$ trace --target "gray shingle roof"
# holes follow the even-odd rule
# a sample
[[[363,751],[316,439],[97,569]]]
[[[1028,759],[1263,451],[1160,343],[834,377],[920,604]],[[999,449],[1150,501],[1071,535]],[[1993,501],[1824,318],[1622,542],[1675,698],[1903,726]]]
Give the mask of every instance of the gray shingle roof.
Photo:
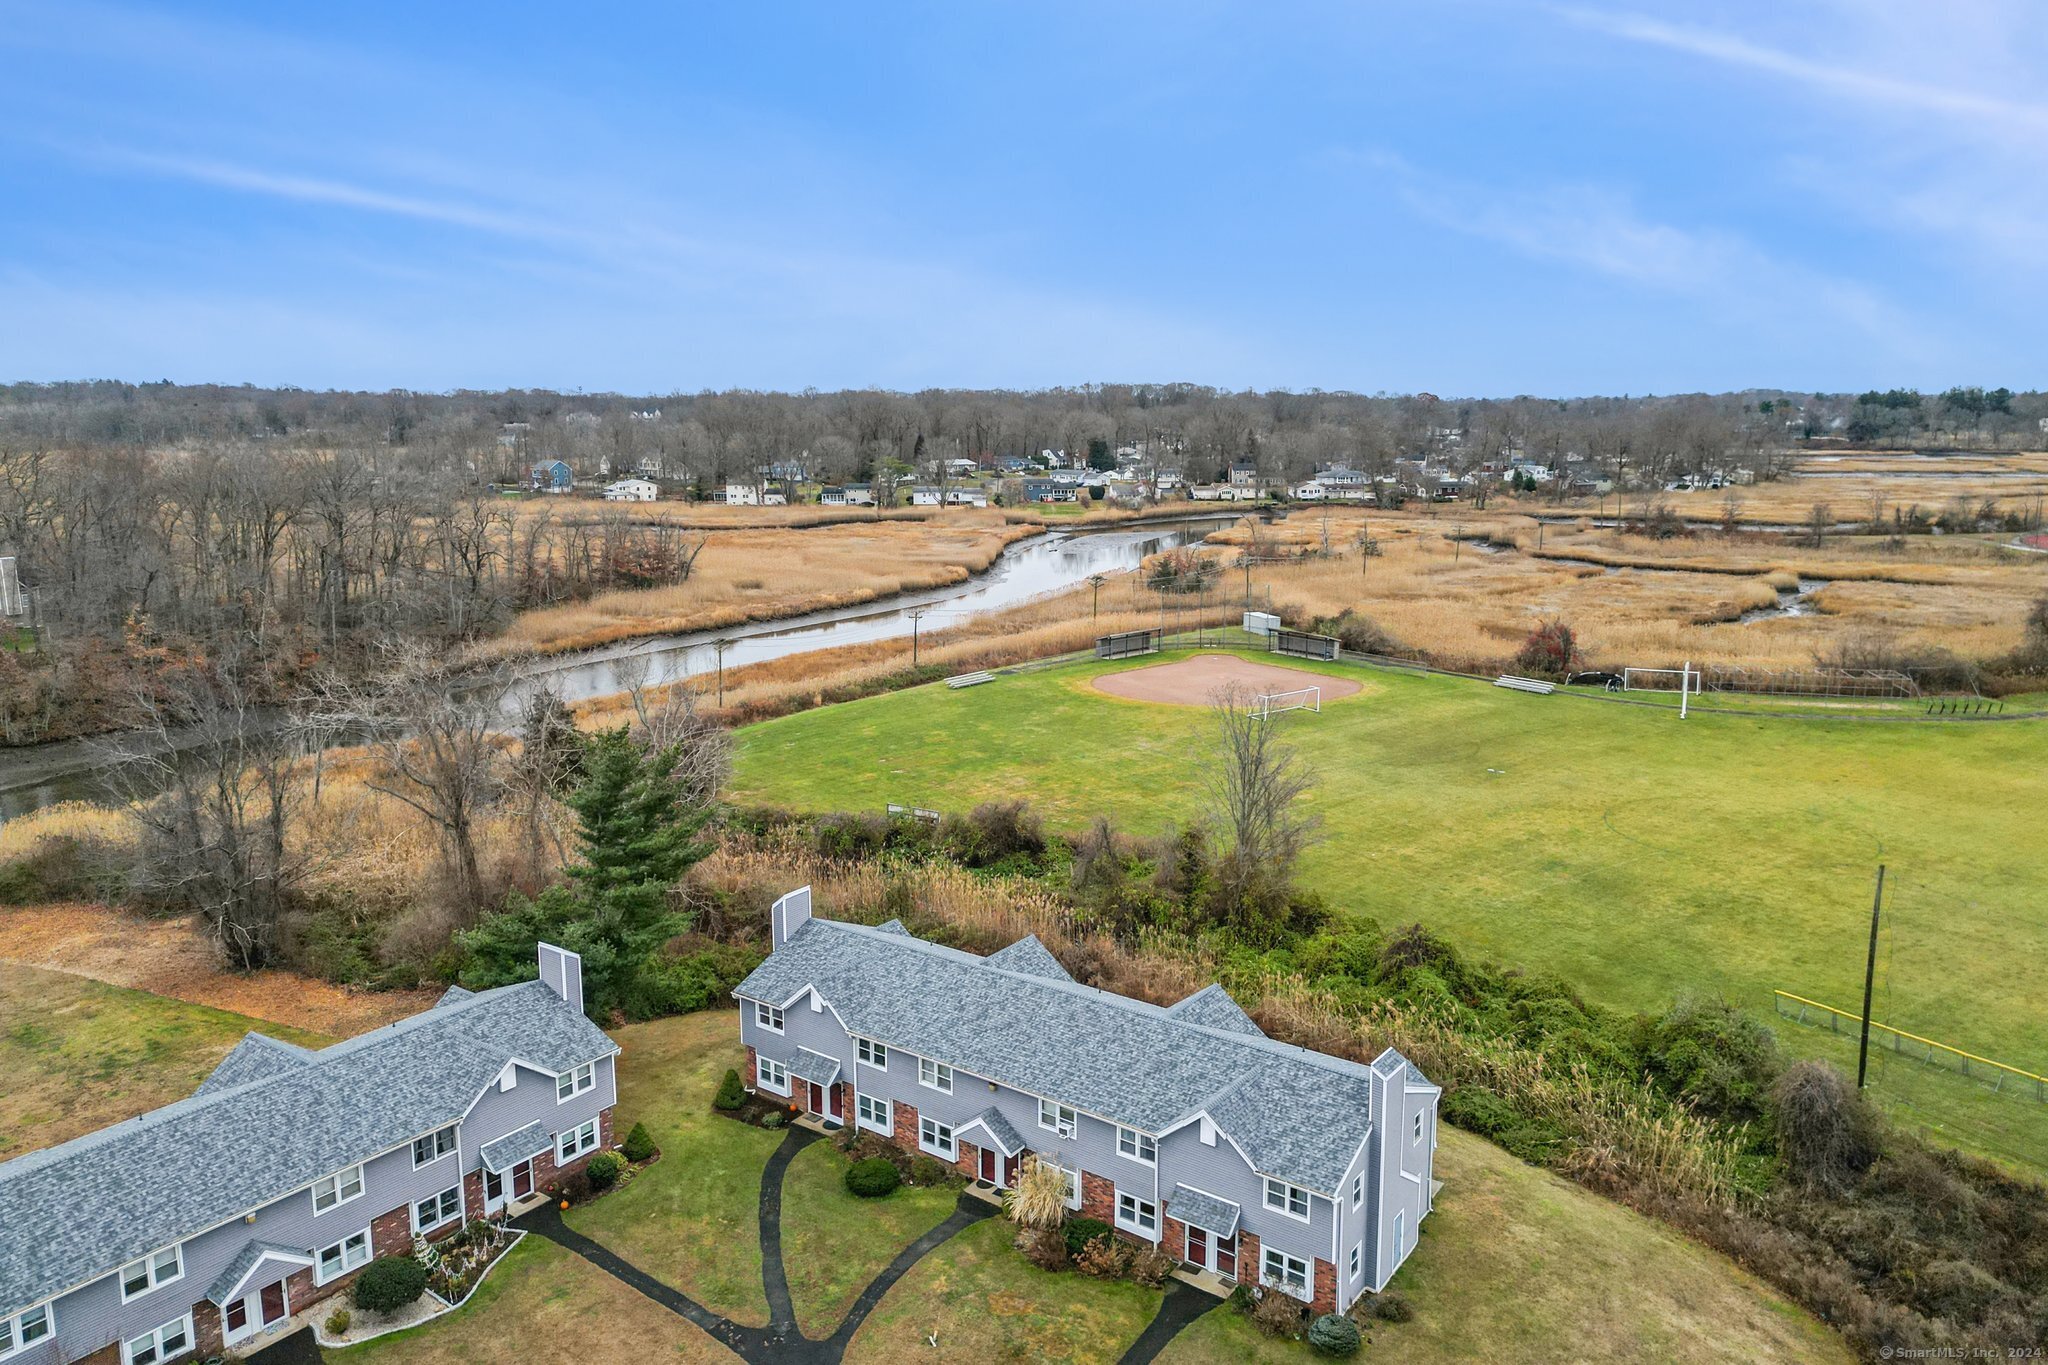
[[[1224,990],[1220,984],[1211,985],[1168,1008],[1168,1014],[1188,1022],[1253,1036],[1264,1037],[1263,1031]]]
[[[790,1073],[797,1078],[822,1086],[830,1086],[837,1080],[841,1067],[838,1060],[799,1046],[787,1063]]]
[[[1238,1204],[1177,1184],[1166,1206],[1168,1216],[1185,1223],[1191,1223],[1226,1239],[1237,1232],[1240,1210]]]
[[[558,1073],[615,1050],[609,1038],[537,980],[487,991],[320,1050],[289,1071],[202,1093],[66,1143],[0,1165],[0,1312],[23,1308],[117,1268],[130,1260],[302,1189],[317,1179],[456,1120],[512,1058]]]
[[[984,960],[987,965],[1055,980],[1072,981],[1072,977],[1034,934],[1012,943]]]
[[[313,1051],[253,1032],[246,1035],[233,1047],[196,1091],[196,1095],[204,1095],[279,1075],[297,1068],[316,1055]]]
[[[225,1304],[248,1274],[265,1255],[278,1256],[299,1264],[311,1264],[311,1259],[305,1250],[252,1238],[207,1289],[206,1298],[217,1306]]]
[[[1336,1190],[1370,1123],[1370,1070],[1361,1064],[1177,1017],[1157,1006],[1065,981],[1007,970],[972,954],[860,926],[813,918],[741,983],[734,994],[782,1006],[813,985],[854,1033],[1157,1136],[1204,1110],[1238,1143],[1257,1170],[1330,1195]]]
[[[550,1142],[549,1130],[541,1122],[537,1121],[486,1144],[479,1151],[485,1170],[501,1174],[521,1162],[545,1150]]]
[[[435,1008],[453,1004],[472,997],[474,993],[458,985],[450,985],[438,999]]]
[[[961,1126],[962,1130],[977,1123],[984,1127],[1006,1156],[1013,1156],[1023,1151],[1026,1144],[1014,1127],[1000,1111],[993,1107],[989,1107]]]

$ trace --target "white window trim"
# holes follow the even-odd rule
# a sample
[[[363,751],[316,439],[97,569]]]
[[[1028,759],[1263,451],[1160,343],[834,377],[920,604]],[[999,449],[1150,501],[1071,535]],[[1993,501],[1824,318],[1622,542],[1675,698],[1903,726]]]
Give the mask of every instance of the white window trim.
[[[413,1233],[417,1235],[444,1227],[453,1222],[460,1222],[462,1215],[462,1187],[458,1184],[411,1201],[409,1206]],[[437,1215],[441,1204],[451,1193],[454,1197],[454,1206],[452,1211],[444,1216],[438,1216],[435,1221],[426,1224],[420,1221],[420,1205],[431,1202],[435,1203]]]
[[[862,1037],[856,1037],[858,1064],[884,1071],[888,1070],[890,1049],[885,1045],[873,1039]]]
[[[181,1244],[165,1248],[161,1248],[123,1266],[117,1274],[122,1304],[133,1302],[183,1278],[185,1273]],[[155,1262],[168,1250],[175,1258],[175,1270],[168,1275],[158,1276]],[[129,1271],[138,1266],[142,1267],[146,1283],[144,1287],[131,1293],[127,1286]]]
[[[1060,1173],[1066,1182],[1066,1206],[1071,1210],[1077,1210],[1081,1207],[1082,1191],[1081,1171],[1077,1165],[1071,1169],[1047,1160],[1041,1152],[1038,1157],[1040,1163]]]
[[[920,1115],[918,1142],[920,1150],[949,1161],[957,1159],[958,1151],[957,1135],[953,1126],[926,1115]],[[934,1130],[943,1132],[943,1146],[929,1144],[926,1137],[927,1124]]]
[[[343,1168],[315,1182],[311,1189],[314,1216],[318,1217],[334,1211],[365,1195],[367,1187],[365,1163],[357,1163],[349,1167]],[[319,1196],[320,1187],[331,1182],[337,1198],[323,1209],[320,1205]],[[344,1197],[340,1193],[346,1176],[352,1173],[355,1177],[355,1193]]]
[[[595,1149],[599,1144],[599,1124],[595,1117],[572,1128],[564,1130],[557,1134],[556,1159],[558,1165],[575,1160]]]
[[[1115,1197],[1115,1227],[1155,1241],[1159,1234],[1159,1216],[1156,1202],[1143,1199],[1130,1192],[1118,1190]],[[1135,1211],[1149,1209],[1151,1214],[1151,1224],[1148,1228]],[[1125,1213],[1126,1201],[1133,1205],[1134,1215],[1127,1220]]]
[[[151,1347],[154,1352],[152,1364],[190,1353],[195,1349],[192,1315],[188,1312],[153,1329],[122,1339],[121,1354],[124,1365],[133,1360],[132,1347],[135,1341],[145,1336],[151,1338]],[[167,1333],[182,1334],[184,1344],[175,1352],[167,1355],[164,1349],[164,1339]]]
[[[1349,1254],[1349,1265],[1351,1277],[1354,1281],[1361,1279],[1363,1273],[1362,1250],[1362,1243],[1354,1243]]]
[[[1055,1132],[1058,1137],[1070,1140],[1076,1139],[1078,1135],[1078,1112],[1075,1108],[1041,1098],[1038,1102],[1038,1125],[1040,1129]],[[1052,1112],[1053,1122],[1047,1122],[1048,1110]]]
[[[314,1256],[314,1273],[316,1286],[325,1285],[365,1265],[372,1259],[374,1250],[371,1229],[366,1227],[315,1250]],[[348,1243],[358,1237],[363,1240],[362,1259],[350,1265],[346,1248]],[[340,1250],[339,1264],[340,1268],[330,1274],[326,1271],[324,1253],[329,1250]]]
[[[557,1075],[556,1103],[563,1103],[595,1088],[595,1061],[580,1065]],[[563,1081],[568,1081],[569,1088],[565,1094],[562,1088]]]
[[[1413,1117],[1413,1142],[1420,1142],[1424,1135],[1424,1114],[1419,1108]]]
[[[458,1125],[451,1124],[416,1139],[412,1146],[413,1168],[417,1170],[456,1153],[459,1149],[457,1130]],[[431,1154],[423,1160],[418,1153],[422,1142],[431,1144]],[[447,1134],[448,1146],[444,1149],[439,1145],[443,1134]]]
[[[770,1058],[757,1055],[756,1064],[756,1081],[759,1088],[787,1098],[791,1093],[791,1082],[787,1066]],[[780,1074],[780,1083],[770,1078],[769,1068]]]
[[[1363,1197],[1363,1173],[1354,1176],[1352,1187],[1352,1207],[1357,1208],[1362,1205]]]
[[[1393,1222],[1394,1249],[1397,1260],[1405,1251],[1405,1210],[1396,1212]]]
[[[780,1007],[757,1001],[755,1005],[755,1022],[758,1027],[777,1034],[784,1034],[784,1010]]]
[[[1262,1200],[1264,1208],[1303,1222],[1310,1222],[1312,1215],[1312,1195],[1310,1191],[1270,1177],[1262,1177]],[[1296,1214],[1291,1207],[1294,1194],[1302,1196],[1302,1212]],[[1274,1193],[1276,1186],[1281,1192],[1280,1203],[1274,1202]]]
[[[1313,1287],[1310,1267],[1305,1259],[1262,1244],[1261,1251],[1260,1283],[1304,1302],[1312,1301]],[[1286,1279],[1285,1274],[1289,1262],[1301,1268],[1302,1284],[1298,1289]],[[1274,1261],[1280,1262],[1282,1274],[1275,1276],[1270,1268]]]
[[[1157,1166],[1157,1149],[1156,1140],[1139,1130],[1119,1126],[1117,1130],[1117,1149],[1120,1156],[1138,1163],[1150,1166]],[[1147,1146],[1152,1150],[1149,1157],[1143,1154]],[[1129,1142],[1129,1150],[1125,1150],[1127,1138]]]
[[[893,1101],[866,1093],[856,1092],[856,1126],[887,1136],[893,1135]],[[863,1104],[880,1105],[883,1117],[878,1121],[869,1120],[862,1111]]]
[[[954,1076],[953,1069],[950,1065],[927,1058],[919,1058],[919,1086],[949,1095],[953,1093]],[[930,1069],[932,1079],[927,1079],[927,1068]],[[940,1078],[945,1082],[942,1086],[939,1082]]]
[[[10,1358],[38,1343],[50,1340],[55,1334],[57,1320],[55,1300],[33,1305],[1,1319],[9,1328],[12,1345],[0,1353],[0,1359]],[[41,1315],[41,1330],[34,1339],[24,1338],[24,1320],[39,1311]]]

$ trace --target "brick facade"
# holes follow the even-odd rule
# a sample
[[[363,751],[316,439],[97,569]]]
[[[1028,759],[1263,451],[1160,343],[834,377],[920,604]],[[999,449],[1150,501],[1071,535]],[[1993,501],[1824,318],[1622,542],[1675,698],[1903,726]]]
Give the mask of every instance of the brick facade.
[[[1311,1281],[1312,1295],[1308,1307],[1317,1315],[1336,1312],[1337,1269],[1334,1264],[1322,1258],[1312,1258],[1311,1263]],[[1263,1266],[1260,1239],[1248,1230],[1240,1233],[1240,1257],[1238,1278],[1247,1283],[1262,1284]]]
[[[1336,1312],[1337,1269],[1331,1262],[1318,1258],[1313,1261],[1313,1296],[1310,1307],[1317,1316]]]
[[[1177,1262],[1186,1260],[1185,1224],[1169,1216],[1162,1214],[1161,1222],[1162,1230],[1161,1248]]]
[[[746,1061],[742,1077],[745,1088],[751,1090],[757,1085],[758,1075],[756,1048],[748,1044],[745,1048]]]
[[[613,1138],[613,1109],[608,1107],[598,1113],[598,1145],[589,1152],[565,1165],[556,1165],[555,1149],[552,1145],[545,1151],[533,1159],[533,1170],[537,1189],[549,1189],[564,1176],[581,1169],[594,1154],[611,1149]]]
[[[193,1334],[198,1354],[203,1358],[219,1355],[223,1348],[223,1333],[220,1311],[209,1300],[200,1300],[192,1306]]]
[[[1247,1230],[1241,1230],[1239,1238],[1239,1267],[1238,1278],[1245,1283],[1258,1286],[1262,1281],[1262,1258],[1260,1238]]]
[[[1115,1226],[1115,1208],[1114,1185],[1108,1179],[1095,1175],[1084,1170],[1081,1175],[1082,1195],[1080,1211],[1082,1215]]]
[[[907,1152],[916,1153],[920,1151],[918,1142],[919,1116],[915,1106],[898,1100],[892,1110],[893,1141]]]
[[[849,1127],[856,1126],[858,1114],[855,1105],[855,1087],[851,1081],[842,1080],[834,1087],[837,1093],[839,1112],[837,1117]]]

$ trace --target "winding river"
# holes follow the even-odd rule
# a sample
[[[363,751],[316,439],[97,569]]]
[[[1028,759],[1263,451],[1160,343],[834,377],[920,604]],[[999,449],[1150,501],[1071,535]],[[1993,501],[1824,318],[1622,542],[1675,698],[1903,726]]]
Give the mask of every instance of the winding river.
[[[951,586],[897,595],[866,604],[741,625],[718,631],[651,637],[593,650],[525,661],[505,706],[515,715],[534,691],[545,686],[569,703],[617,693],[637,681],[659,684],[711,674],[719,666],[715,640],[728,640],[724,663],[729,669],[834,647],[911,636],[913,611],[921,613],[918,630],[938,630],[1084,583],[1093,574],[1133,570],[1150,554],[1195,542],[1244,515],[1234,512],[1193,516],[1113,529],[1052,531],[1011,544],[987,570]],[[106,755],[103,741],[73,740],[0,752],[0,823],[61,801],[102,801],[106,796],[100,776]]]

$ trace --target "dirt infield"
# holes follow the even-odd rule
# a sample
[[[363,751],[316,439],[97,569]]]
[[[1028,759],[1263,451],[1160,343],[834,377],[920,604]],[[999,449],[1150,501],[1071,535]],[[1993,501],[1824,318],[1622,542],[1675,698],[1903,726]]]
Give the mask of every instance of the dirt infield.
[[[1178,661],[1103,675],[1092,681],[1097,690],[1126,699],[1182,705],[1207,705],[1219,689],[1234,685],[1252,694],[1284,691],[1318,685],[1324,702],[1359,693],[1362,685],[1354,680],[1270,664],[1254,662],[1232,654],[1205,654]]]

